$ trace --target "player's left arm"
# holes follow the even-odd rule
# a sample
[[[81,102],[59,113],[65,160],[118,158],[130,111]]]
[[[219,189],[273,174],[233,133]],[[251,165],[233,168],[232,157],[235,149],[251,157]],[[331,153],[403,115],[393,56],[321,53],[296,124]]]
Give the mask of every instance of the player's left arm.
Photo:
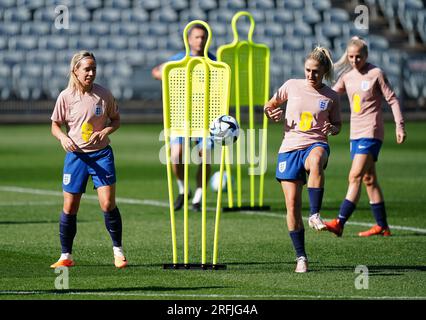
[[[385,99],[390,106],[392,110],[393,115],[396,126],[396,140],[398,144],[403,143],[406,139],[407,133],[406,135],[404,120],[399,102],[399,101],[386,76],[383,72],[380,72],[378,79],[379,86],[382,93]]]

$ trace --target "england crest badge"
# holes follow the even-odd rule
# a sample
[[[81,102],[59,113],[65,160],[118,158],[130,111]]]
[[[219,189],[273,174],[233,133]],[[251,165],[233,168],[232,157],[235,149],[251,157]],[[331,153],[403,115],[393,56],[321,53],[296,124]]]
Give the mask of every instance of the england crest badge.
[[[279,172],[283,173],[285,171],[286,167],[286,161],[281,162],[279,163],[279,167],[278,168]]]
[[[362,81],[361,84],[361,90],[364,91],[364,92],[369,90],[370,86],[370,81]]]
[[[71,174],[64,174],[63,177],[63,183],[64,185],[68,185],[71,181]]]
[[[322,111],[326,110],[328,106],[329,100],[319,100],[319,107],[321,111]]]
[[[99,117],[100,116],[103,114],[103,110],[102,105],[96,105],[95,108],[95,112],[94,110],[95,115]]]

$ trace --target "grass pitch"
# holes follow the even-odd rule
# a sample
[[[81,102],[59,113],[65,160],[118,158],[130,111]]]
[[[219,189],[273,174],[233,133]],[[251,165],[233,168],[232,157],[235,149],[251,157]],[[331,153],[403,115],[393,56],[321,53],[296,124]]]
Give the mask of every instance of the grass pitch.
[[[117,190],[118,203],[123,217],[123,243],[130,267],[117,271],[113,265],[111,242],[91,183],[82,201],[78,217],[78,230],[74,245],[75,267],[69,269],[69,290],[59,290],[54,287],[58,275],[48,266],[59,258],[58,220],[62,204],[61,181],[64,152],[59,143],[50,134],[50,125],[18,126],[1,126],[0,132],[0,299],[158,299],[162,300],[197,299],[231,300],[236,299],[262,300],[303,299],[426,299],[426,222],[423,211],[426,200],[426,172],[425,168],[426,148],[424,142],[425,123],[407,123],[408,140],[402,145],[397,145],[394,136],[394,125],[390,122],[386,127],[386,138],[380,154],[377,168],[380,182],[384,192],[392,237],[359,238],[356,234],[374,223],[364,190],[356,211],[347,225],[342,239],[326,232],[318,233],[310,229],[305,222],[307,251],[310,262],[310,272],[306,274],[294,274],[294,252],[286,229],[284,201],[281,189],[274,177],[276,156],[282,136],[282,125],[270,124],[268,151],[268,170],[265,180],[265,204],[272,206],[270,212],[227,212],[222,214],[220,234],[219,262],[227,265],[227,270],[221,271],[162,270],[162,263],[171,263],[172,257],[166,174],[166,168],[159,160],[162,143],[160,139],[161,125],[123,125],[111,138],[115,155],[118,179]],[[350,164],[348,136],[349,126],[346,122],[341,135],[330,138],[331,154],[326,174],[326,186],[322,213],[325,219],[334,218],[345,195]],[[200,262],[200,213],[190,212],[190,262]],[[208,258],[212,254],[214,211],[208,211]],[[179,254],[182,260],[182,210],[177,213]],[[303,214],[306,220],[309,208],[306,188],[303,195]],[[368,281],[355,272],[356,266],[365,266],[368,273]],[[215,208],[215,194],[208,192],[207,203],[209,208]],[[190,183],[193,189],[195,168],[192,166]],[[356,289],[360,281],[369,288]],[[248,188],[244,188],[244,197],[248,202]]]

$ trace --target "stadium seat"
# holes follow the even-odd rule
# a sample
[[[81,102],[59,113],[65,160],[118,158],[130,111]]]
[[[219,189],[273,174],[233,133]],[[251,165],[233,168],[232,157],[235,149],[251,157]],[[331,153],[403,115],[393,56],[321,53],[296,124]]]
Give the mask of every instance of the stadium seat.
[[[127,49],[123,51],[118,51],[116,57],[118,61],[122,60],[127,62],[127,63],[133,67],[134,66],[141,66],[145,64],[146,63],[145,59],[145,55],[146,53],[140,50],[131,49]]]
[[[22,63],[25,59],[25,55],[23,51],[8,50],[6,51],[0,51],[0,63],[6,64],[12,67],[16,64]]]
[[[183,23],[185,24],[193,20],[202,20],[206,21],[207,19],[207,13],[203,10],[199,8],[191,8],[189,9],[181,10],[179,20]]]
[[[331,2],[330,0],[305,0],[306,8],[306,10],[309,10],[311,7],[316,10],[320,12],[324,12],[328,10],[332,7]]]
[[[284,10],[275,10],[273,11],[268,13],[271,13],[267,15],[267,17],[270,16],[270,21],[281,24],[286,25],[294,22],[294,16],[293,12]]]
[[[294,13],[296,23],[300,23],[309,24],[310,26],[314,26],[317,22],[318,23],[322,21],[321,14],[313,8],[309,10],[298,11]]]
[[[391,33],[395,33],[397,30],[397,23],[396,19],[398,7],[399,0],[378,0],[379,5],[384,15],[387,19],[389,22],[389,26]]]
[[[224,24],[228,26],[230,26],[230,24],[235,13],[234,11],[225,9],[220,9],[216,10],[213,10],[208,13],[208,19],[209,23],[213,23],[216,22]]]
[[[102,21],[92,21],[92,22],[84,24],[81,29],[81,31],[82,35],[86,36],[87,35],[100,37],[109,35],[110,33],[110,25],[112,24]]]
[[[341,24],[333,23],[323,23],[323,22],[315,25],[315,32],[316,36],[322,37],[326,37],[332,40],[333,38],[341,36],[342,32],[342,26]]]
[[[251,0],[253,1],[248,1],[248,9],[250,12],[251,8],[255,9],[270,10],[275,8],[275,4],[273,0]]]
[[[387,50],[389,47],[389,43],[388,39],[382,36],[378,35],[370,35],[366,40],[371,51],[379,51],[379,52]]]
[[[40,37],[38,43],[38,47],[41,49],[56,50],[63,50],[68,48],[68,39],[62,36],[56,35],[48,35],[46,36]]]
[[[34,36],[24,35],[20,35],[22,36],[17,36],[9,39],[9,43],[8,46],[10,50],[25,51],[33,50],[37,48],[38,46],[38,37]]]
[[[426,44],[426,10],[422,10],[418,12],[417,23],[417,30],[421,39],[422,39],[422,42]]]
[[[91,21],[91,15],[89,10],[83,7],[72,7],[69,9],[70,21],[75,22],[84,22]]]
[[[0,50],[7,50],[8,46],[8,42],[6,37],[0,37]]]
[[[12,93],[12,82],[10,81],[12,72],[10,67],[6,64],[0,63],[0,100],[6,100],[10,98]]]
[[[148,11],[151,11],[157,9],[161,7],[161,3],[157,0],[134,0],[133,2],[133,6],[136,8],[142,8]]]
[[[283,41],[283,45],[282,49],[286,52],[292,53],[295,52],[304,52],[304,44],[302,39],[292,37],[288,37]]]
[[[149,15],[145,9],[141,8],[130,8],[132,9],[127,9],[121,10],[121,19],[123,22],[140,23],[144,23],[149,21]]]
[[[406,1],[400,1],[398,4],[398,14],[399,20],[404,29],[407,33],[409,38],[409,45],[415,45],[416,41],[415,30],[416,32],[417,18],[417,13],[424,8],[423,4],[421,0],[408,0]]]
[[[75,2],[74,6],[77,7],[83,7],[89,10],[94,10],[102,7],[102,0],[75,0]]]
[[[69,65],[64,63],[59,63],[55,65],[45,65],[43,69],[43,91],[47,98],[53,100],[57,99],[59,93],[67,87],[68,79]]]
[[[277,1],[276,4],[278,8],[283,8],[287,10],[294,11],[299,11],[303,10],[305,5],[304,2],[305,1],[293,0],[283,0],[281,1]]]
[[[311,29],[310,25],[301,22],[299,23],[295,23],[293,27],[293,31],[292,33],[293,37],[303,38],[305,37],[309,37],[313,35],[312,29]]]
[[[121,15],[120,11],[114,8],[99,8],[93,12],[93,21],[97,21],[105,23],[112,23],[117,22],[121,20]]]
[[[130,7],[131,7],[131,0],[105,0],[105,7],[109,7],[121,10],[122,9],[126,9]]]
[[[50,34],[51,27],[52,23],[48,22],[40,22],[42,21],[36,22],[31,22],[26,22],[22,24],[21,29],[21,33],[24,35],[32,35],[41,36]]]
[[[30,21],[31,19],[31,11],[24,7],[13,7],[11,8],[5,9],[3,14],[3,18],[5,22],[23,22]]]
[[[112,36],[125,36],[123,37],[132,36],[138,36],[139,34],[139,24],[130,22],[120,22],[112,24],[111,24],[110,28],[110,32]]]
[[[133,97],[132,76],[133,72],[132,67],[124,62],[116,64],[112,64],[104,66],[104,76],[108,82],[108,87],[111,91],[114,97],[118,100],[128,100]]]
[[[56,60],[56,52],[52,50],[38,49],[40,50],[35,50],[29,51],[26,55],[26,63],[29,64],[42,64],[46,65],[50,64]]]
[[[72,0],[45,0],[45,6],[49,6],[55,7],[59,5],[63,5],[68,7],[72,7],[74,5],[74,1]]]
[[[164,6],[168,6],[174,10],[175,11],[180,11],[189,8],[187,0],[161,0],[164,4]]]
[[[178,20],[178,15],[176,11],[169,7],[165,7],[153,11],[151,14],[151,21],[159,22],[167,24],[167,23],[171,23],[179,21]]]
[[[98,41],[99,37],[95,35],[90,35],[92,36],[87,36],[83,37],[79,36],[73,36],[69,38],[69,47],[70,49],[81,50],[93,50],[97,48],[98,48]]]
[[[96,59],[97,64],[100,65],[115,64],[117,59],[117,51],[113,50],[104,50],[100,48],[93,50],[93,53]],[[103,69],[101,68],[96,68],[98,69],[103,71]]]
[[[9,23],[4,23],[0,24],[0,36],[11,37],[13,37],[20,34],[21,30],[21,24],[18,22],[7,22]]]
[[[42,95],[42,86],[43,66],[40,64],[17,64],[13,66],[12,72],[13,84],[13,89],[17,97],[21,99],[28,100],[35,100],[39,99]]]
[[[45,6],[45,0],[16,0],[18,1],[13,1],[15,2],[17,7],[23,7],[31,11],[31,10],[35,10],[44,6]],[[1,9],[1,4],[0,7]]]
[[[218,8],[218,6],[216,0],[190,0],[189,8],[195,8],[193,9],[199,8],[205,11],[210,11],[210,10]]]
[[[222,8],[230,9],[235,10],[242,10],[246,8],[246,5],[244,0],[219,0],[219,7]]]
[[[331,8],[323,13],[324,18],[323,22],[326,23],[331,23],[344,24],[348,23],[350,18],[349,14],[346,10],[338,8]]]
[[[152,51],[157,49],[158,48],[158,44],[157,37],[155,36],[144,36],[143,38],[141,37],[130,37],[128,40],[128,45],[130,49],[137,50],[141,50]]]
[[[132,86],[134,93],[134,97],[140,99],[149,99],[156,100],[161,98],[161,81],[156,80],[152,78],[151,72],[151,68],[144,66],[133,69]]]
[[[124,50],[128,48],[128,41],[127,37],[117,36],[110,36],[99,39],[98,46],[99,44],[99,49],[116,50]]]
[[[149,24],[148,29],[148,35],[153,36],[160,37],[167,36],[169,31],[168,28],[167,24],[156,21],[153,21]]]
[[[35,10],[33,16],[33,18],[34,22],[41,21],[45,22],[48,21],[55,21],[56,17],[57,19],[57,15],[55,12],[55,6],[45,6],[47,7],[42,7]]]

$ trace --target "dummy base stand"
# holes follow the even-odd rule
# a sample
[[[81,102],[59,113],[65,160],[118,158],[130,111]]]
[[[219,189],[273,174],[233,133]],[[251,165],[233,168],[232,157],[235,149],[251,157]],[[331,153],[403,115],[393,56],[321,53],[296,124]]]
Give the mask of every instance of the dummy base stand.
[[[185,264],[181,263],[175,264],[171,263],[173,264],[163,264],[163,269],[172,270],[226,270],[226,265],[224,264],[192,264],[194,263]]]
[[[224,207],[223,210],[224,212],[241,211],[268,211],[271,209],[270,206],[242,206],[238,207]]]

